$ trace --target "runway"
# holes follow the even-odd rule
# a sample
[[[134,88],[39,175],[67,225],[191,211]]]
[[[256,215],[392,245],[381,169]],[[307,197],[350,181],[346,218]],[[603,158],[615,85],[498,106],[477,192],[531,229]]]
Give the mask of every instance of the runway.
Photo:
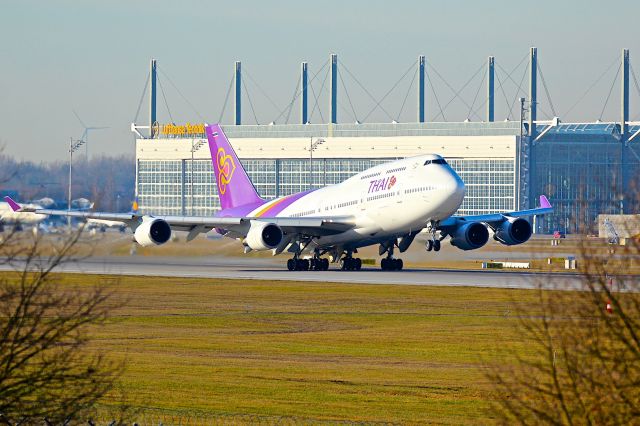
[[[359,271],[339,271],[334,264],[329,271],[287,271],[283,261],[257,258],[239,258],[218,256],[204,257],[177,257],[112,256],[108,257],[94,257],[62,265],[57,271],[72,273],[149,276],[186,277],[255,280],[329,282],[370,284],[466,286],[500,288],[536,288],[541,285],[546,288],[580,288],[578,278],[572,274],[553,274],[551,280],[547,274],[529,272],[427,269],[406,269],[402,271],[384,272],[372,266]],[[7,265],[1,265],[0,270],[8,270]]]

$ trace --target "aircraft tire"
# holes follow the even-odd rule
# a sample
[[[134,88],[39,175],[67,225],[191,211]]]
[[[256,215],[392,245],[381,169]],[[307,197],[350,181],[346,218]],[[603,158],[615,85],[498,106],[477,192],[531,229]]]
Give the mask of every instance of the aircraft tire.
[[[296,263],[294,259],[288,259],[287,262],[287,267],[289,271],[292,271],[296,269]]]
[[[395,259],[394,264],[394,269],[398,271],[402,270],[403,268],[403,263],[402,259]]]
[[[327,271],[329,268],[329,260],[327,259],[321,259],[322,265],[321,264],[322,268],[321,269],[325,271]]]
[[[433,248],[435,252],[440,251],[441,246],[441,242],[439,240],[435,240],[434,242],[433,240]]]
[[[388,270],[388,260],[387,258],[383,258],[381,261],[381,270],[386,271]]]
[[[355,268],[353,268],[357,271],[360,271],[362,267],[362,260],[360,258],[356,258],[355,260],[354,258]]]
[[[348,271],[353,271],[355,268],[355,262],[353,258],[343,258],[341,261],[341,270]]]

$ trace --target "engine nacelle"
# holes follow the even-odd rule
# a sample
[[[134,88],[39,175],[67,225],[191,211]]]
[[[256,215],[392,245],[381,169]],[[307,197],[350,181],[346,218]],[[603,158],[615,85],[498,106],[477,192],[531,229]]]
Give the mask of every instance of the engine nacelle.
[[[244,242],[248,247],[254,250],[268,250],[276,248],[281,242],[283,238],[283,233],[280,227],[273,223],[252,220],[251,225]]]
[[[154,218],[150,216],[144,216],[142,219],[142,223],[135,229],[134,236],[136,242],[142,246],[147,246],[160,245],[166,243],[171,237],[171,227],[165,220],[158,218]]]
[[[483,246],[488,242],[489,234],[487,227],[481,223],[477,222],[470,222],[464,224],[456,229],[451,235],[451,244],[456,247],[463,250],[470,250],[477,249]]]
[[[515,245],[524,243],[532,236],[532,226],[528,221],[522,218],[508,218],[494,229],[494,239],[505,245]]]

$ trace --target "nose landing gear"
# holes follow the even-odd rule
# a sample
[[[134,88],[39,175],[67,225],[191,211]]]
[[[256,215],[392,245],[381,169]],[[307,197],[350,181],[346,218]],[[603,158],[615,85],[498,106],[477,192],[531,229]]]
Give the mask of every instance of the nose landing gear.
[[[438,238],[436,235],[437,227],[437,223],[433,221],[429,224],[428,229],[431,234],[431,239],[426,242],[425,247],[426,251],[439,251],[441,247],[441,241],[443,237]]]
[[[437,239],[431,239],[426,242],[425,247],[426,251],[439,251],[441,247],[441,241]]]

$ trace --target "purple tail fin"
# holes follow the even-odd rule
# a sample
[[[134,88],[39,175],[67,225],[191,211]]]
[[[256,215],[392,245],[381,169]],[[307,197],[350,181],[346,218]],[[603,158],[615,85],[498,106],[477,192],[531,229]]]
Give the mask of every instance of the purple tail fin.
[[[219,124],[206,126],[206,133],[209,145],[220,202],[222,210],[249,204],[259,203],[264,201],[258,194],[249,177],[238,159],[236,154]]]

